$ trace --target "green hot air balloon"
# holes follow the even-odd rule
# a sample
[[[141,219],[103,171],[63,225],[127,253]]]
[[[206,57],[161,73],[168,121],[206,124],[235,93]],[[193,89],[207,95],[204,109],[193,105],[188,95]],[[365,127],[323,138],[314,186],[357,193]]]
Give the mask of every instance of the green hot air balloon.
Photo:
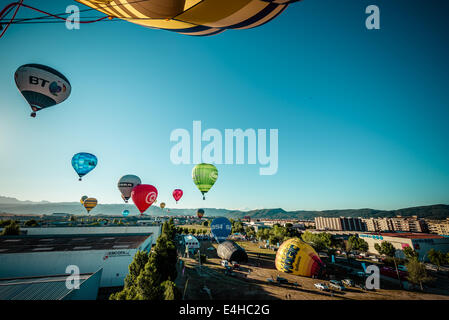
[[[216,181],[218,177],[218,170],[213,164],[202,163],[195,166],[192,171],[192,177],[194,182],[203,195],[203,200],[205,200],[205,194],[209,191]]]

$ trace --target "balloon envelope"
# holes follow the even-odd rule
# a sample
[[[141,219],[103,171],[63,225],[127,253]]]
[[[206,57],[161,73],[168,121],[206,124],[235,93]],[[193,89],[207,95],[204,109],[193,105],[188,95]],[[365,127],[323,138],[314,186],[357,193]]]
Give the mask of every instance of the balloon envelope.
[[[205,199],[205,195],[212,187],[216,181],[218,177],[218,171],[215,166],[211,164],[202,163],[195,166],[192,171],[192,177],[194,182],[203,195],[203,200]]]
[[[201,219],[204,215],[204,213],[205,213],[203,209],[198,209],[197,212],[197,217]]]
[[[181,199],[182,195],[183,195],[183,191],[180,189],[175,189],[173,192],[173,196],[176,201],[176,202]]]
[[[19,67],[15,73],[15,78],[16,86],[32,108],[33,112],[32,116],[35,116],[35,112],[53,106],[62,102],[68,98],[71,92],[71,86],[67,78],[59,72],[50,67],[38,64],[29,64]]]
[[[96,207],[97,203],[97,199],[93,198],[86,198],[88,199],[84,200],[83,205],[86,209],[89,214],[91,210]]]
[[[86,196],[82,196],[82,198],[80,200],[81,204],[85,203],[83,202],[89,197],[85,195]]]
[[[122,195],[122,199],[126,202],[128,202],[129,198],[131,197],[131,193],[134,187],[140,184],[141,184],[141,180],[138,176],[132,175],[125,175],[120,178],[118,182],[118,188]]]
[[[131,193],[131,197],[136,206],[141,213],[142,214],[153,204],[157,197],[158,193],[157,189],[154,186],[145,184],[141,184],[134,187],[134,188]]]
[[[201,36],[218,34],[228,29],[248,29],[263,25],[275,18],[287,8],[288,4],[300,0],[139,0],[122,0],[118,1],[98,0],[76,0],[108,15],[147,27],[166,30],[189,35]]]
[[[292,238],[282,243],[277,252],[275,262],[276,267],[279,271],[296,275],[309,277],[314,275],[318,275],[324,265],[315,250],[308,244],[297,238]]]
[[[123,210],[122,215],[126,217],[127,216],[128,216],[130,212],[128,211],[130,210]]]
[[[160,205],[160,208],[163,209],[164,209],[166,205],[163,201]]]
[[[78,153],[73,156],[71,162],[74,169],[79,176],[79,179],[81,182],[81,178],[91,171],[96,167],[98,161],[96,156],[92,154],[81,152],[83,153]]]
[[[212,235],[218,240],[216,241],[224,241],[228,237],[231,232],[232,228],[232,224],[227,218],[221,217],[213,220],[210,227]]]

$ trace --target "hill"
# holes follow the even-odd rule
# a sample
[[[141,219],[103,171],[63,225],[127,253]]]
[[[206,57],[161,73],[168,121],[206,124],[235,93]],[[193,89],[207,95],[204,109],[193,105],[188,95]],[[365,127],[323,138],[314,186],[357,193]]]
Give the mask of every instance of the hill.
[[[366,208],[360,209],[327,210],[321,211],[307,211],[303,210],[291,211],[286,211],[281,208],[267,209],[259,209],[247,211],[232,210],[215,208],[205,208],[206,216],[224,216],[236,219],[248,216],[254,219],[289,219],[312,220],[316,217],[320,216],[327,217],[341,217],[339,216],[351,217],[376,218],[401,216],[407,217],[416,215],[421,218],[434,219],[445,219],[449,217],[449,205],[441,204],[436,205],[413,207],[394,210],[379,210]],[[17,214],[37,214],[35,215],[58,213],[67,213],[81,215],[86,213],[85,209],[77,202],[53,203],[45,201],[39,202],[23,201],[13,198],[4,197],[0,196],[0,213]],[[121,215],[123,210],[128,209],[132,215],[140,214],[133,204],[100,204],[90,213],[93,215]],[[170,208],[163,210],[156,206],[152,206],[146,213],[150,215],[196,215],[196,209],[180,209]]]

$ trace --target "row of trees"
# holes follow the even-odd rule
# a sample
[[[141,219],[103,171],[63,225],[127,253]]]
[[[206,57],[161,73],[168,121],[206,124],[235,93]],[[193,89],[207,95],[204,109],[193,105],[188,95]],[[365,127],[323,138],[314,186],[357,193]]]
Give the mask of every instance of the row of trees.
[[[177,231],[172,218],[170,221],[163,224],[161,233],[154,248],[148,253],[140,251],[136,253],[132,262],[129,267],[129,274],[126,276],[123,290],[110,296],[110,300],[175,300],[180,298],[180,293],[174,282],[177,276],[177,271],[176,267],[177,261],[177,253],[174,241]]]
[[[248,234],[253,235],[260,240],[264,241],[268,240],[270,245],[275,245],[279,243],[280,245],[284,241],[290,238],[295,237],[299,237],[300,233],[295,229],[291,227],[291,225],[283,227],[276,223],[272,228],[258,229],[258,231],[254,233],[254,229],[251,229],[253,227],[248,227],[251,228],[245,233]]]

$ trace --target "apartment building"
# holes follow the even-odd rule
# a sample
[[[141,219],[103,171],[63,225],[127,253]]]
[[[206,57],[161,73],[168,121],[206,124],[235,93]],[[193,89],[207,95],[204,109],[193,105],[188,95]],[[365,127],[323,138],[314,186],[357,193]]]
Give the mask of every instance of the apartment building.
[[[366,231],[366,227],[361,218],[343,217],[315,217],[315,226],[316,230],[324,230],[345,231]]]

